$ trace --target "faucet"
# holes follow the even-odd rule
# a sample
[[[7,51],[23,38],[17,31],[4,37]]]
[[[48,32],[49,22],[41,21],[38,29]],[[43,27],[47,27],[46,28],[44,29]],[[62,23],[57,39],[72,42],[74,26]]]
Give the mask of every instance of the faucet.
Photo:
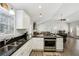
[[[4,40],[4,51],[7,52],[8,50],[8,46],[6,44],[7,40]]]

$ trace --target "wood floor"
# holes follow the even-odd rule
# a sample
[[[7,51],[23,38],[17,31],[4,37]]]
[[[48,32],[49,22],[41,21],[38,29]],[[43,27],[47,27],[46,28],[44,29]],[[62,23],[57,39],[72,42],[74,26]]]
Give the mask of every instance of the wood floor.
[[[31,56],[63,56],[63,52],[46,52],[38,50],[33,50],[30,55]]]

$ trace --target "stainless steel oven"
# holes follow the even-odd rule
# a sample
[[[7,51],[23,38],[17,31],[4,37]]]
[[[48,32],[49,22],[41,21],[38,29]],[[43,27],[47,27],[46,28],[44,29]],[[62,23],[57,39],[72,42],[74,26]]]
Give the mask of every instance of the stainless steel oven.
[[[56,51],[56,38],[44,38],[44,51]]]

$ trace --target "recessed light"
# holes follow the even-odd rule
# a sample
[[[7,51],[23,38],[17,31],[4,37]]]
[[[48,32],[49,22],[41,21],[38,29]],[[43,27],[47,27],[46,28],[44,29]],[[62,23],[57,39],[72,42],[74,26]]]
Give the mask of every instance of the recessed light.
[[[37,7],[41,9],[43,7],[40,5]]]
[[[41,17],[42,17],[42,15],[38,16]]]
[[[66,20],[69,21],[69,19]]]

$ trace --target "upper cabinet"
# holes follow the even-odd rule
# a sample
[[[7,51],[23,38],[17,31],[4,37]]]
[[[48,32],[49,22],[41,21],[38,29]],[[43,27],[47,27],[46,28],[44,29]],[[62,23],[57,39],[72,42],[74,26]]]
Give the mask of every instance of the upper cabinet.
[[[26,14],[24,10],[17,10],[16,13],[16,29],[28,29],[30,24],[30,17]]]

